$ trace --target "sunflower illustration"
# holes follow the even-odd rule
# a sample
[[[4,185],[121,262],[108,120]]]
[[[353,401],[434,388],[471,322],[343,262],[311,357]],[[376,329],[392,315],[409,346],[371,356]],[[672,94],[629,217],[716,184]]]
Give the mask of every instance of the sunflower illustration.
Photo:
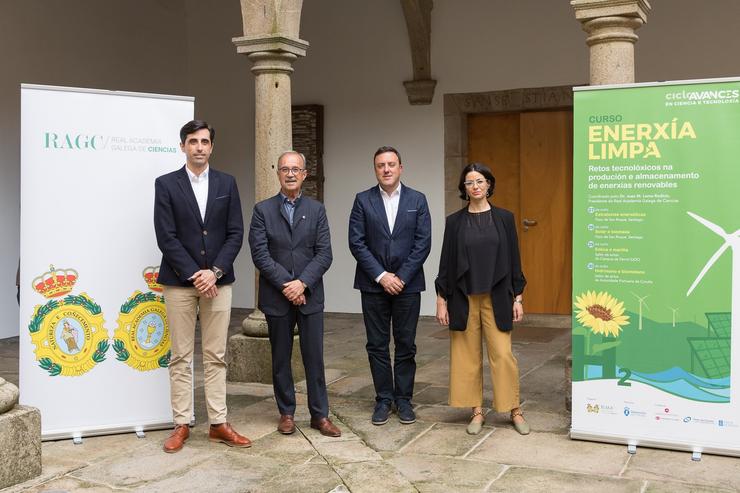
[[[627,325],[629,321],[629,316],[624,315],[624,304],[606,292],[600,292],[588,291],[580,296],[577,296],[575,306],[578,310],[576,314],[577,320],[584,326],[588,328],[595,334],[600,334],[606,336],[617,337],[622,329],[622,325]]]

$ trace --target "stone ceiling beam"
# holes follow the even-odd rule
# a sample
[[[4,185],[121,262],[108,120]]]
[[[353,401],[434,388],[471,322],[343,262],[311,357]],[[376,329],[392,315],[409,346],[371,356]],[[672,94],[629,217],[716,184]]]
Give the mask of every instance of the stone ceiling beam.
[[[433,6],[433,0],[401,0],[407,27],[412,58],[413,72],[413,79],[404,83],[410,105],[422,105],[431,104],[437,82],[431,78],[431,13]]]

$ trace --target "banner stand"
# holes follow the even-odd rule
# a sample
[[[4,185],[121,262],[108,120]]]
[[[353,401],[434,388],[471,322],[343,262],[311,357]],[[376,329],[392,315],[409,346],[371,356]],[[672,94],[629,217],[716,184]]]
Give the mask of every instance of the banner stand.
[[[717,79],[574,88],[572,415],[571,438],[690,451],[696,460],[702,452],[740,457],[740,357],[740,236],[740,86],[740,78]]]
[[[21,93],[21,288],[19,361],[20,403],[42,410],[42,439],[47,440],[166,428],[172,425],[169,384],[170,341],[161,286],[157,282],[161,254],[156,244],[152,220],[155,177],[183,167],[184,159],[179,147],[179,128],[193,118],[194,98],[187,97],[22,84]]]

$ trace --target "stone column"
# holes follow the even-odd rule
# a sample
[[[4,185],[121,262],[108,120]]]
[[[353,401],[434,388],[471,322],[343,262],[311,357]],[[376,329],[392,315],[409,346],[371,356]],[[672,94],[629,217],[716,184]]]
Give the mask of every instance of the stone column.
[[[291,101],[291,82],[290,75],[293,71],[292,63],[300,56],[305,56],[308,42],[276,35],[233,38],[238,53],[247,55],[253,64],[252,71],[255,76],[255,203],[277,194],[279,187],[276,170],[278,157],[283,152],[292,148]],[[256,309],[242,324],[244,334],[233,336],[229,343],[231,358],[228,369],[229,381],[271,382],[271,363],[266,320],[262,312]],[[302,364],[294,364],[293,372],[295,381],[302,379],[303,372]],[[257,281],[259,273],[255,275],[255,307],[257,304]],[[294,357],[298,352],[298,345],[294,343]]]
[[[590,49],[590,85],[631,83],[635,82],[634,69],[634,46],[638,38],[635,31],[647,21],[647,14],[651,8],[647,0],[571,0],[577,20],[581,21],[583,30],[588,34],[586,42]]]

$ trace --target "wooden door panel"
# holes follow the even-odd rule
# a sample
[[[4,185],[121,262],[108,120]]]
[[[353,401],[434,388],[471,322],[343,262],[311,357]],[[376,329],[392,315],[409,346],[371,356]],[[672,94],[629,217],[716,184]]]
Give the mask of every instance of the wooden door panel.
[[[513,212],[518,216],[520,204],[520,181],[519,160],[520,156],[519,141],[520,137],[518,113],[474,114],[468,116],[468,162],[479,162],[486,165],[491,169],[496,180],[493,202],[497,205]]]
[[[570,313],[572,277],[571,273],[572,255],[572,110],[533,112],[522,113],[520,120],[520,146],[521,214],[518,218],[520,226],[520,240],[523,268],[528,281],[525,296],[528,311],[535,313],[551,313],[566,314]],[[522,226],[525,220],[536,221],[536,225],[528,227]]]

